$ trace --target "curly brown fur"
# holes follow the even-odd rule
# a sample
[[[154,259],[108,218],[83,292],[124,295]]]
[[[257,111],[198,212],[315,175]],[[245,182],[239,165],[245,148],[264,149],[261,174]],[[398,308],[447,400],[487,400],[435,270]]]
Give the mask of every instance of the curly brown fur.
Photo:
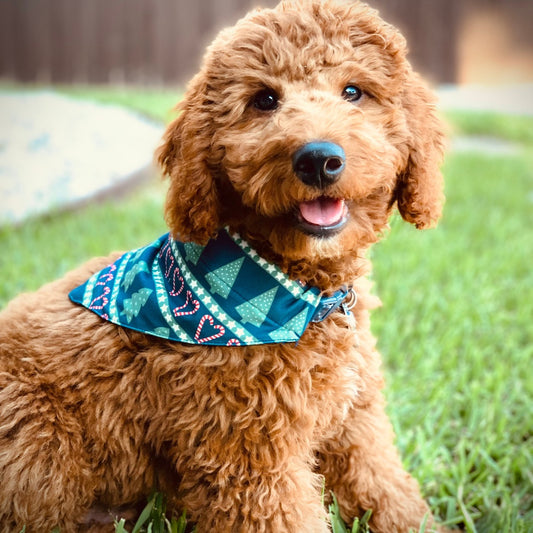
[[[404,532],[418,528],[428,510],[415,481],[403,470],[384,409],[380,361],[370,329],[369,311],[379,303],[369,292],[367,249],[380,237],[395,204],[404,219],[422,229],[435,223],[441,212],[442,186],[439,169],[444,141],[431,94],[407,62],[404,38],[365,4],[305,0],[283,2],[274,10],[256,10],[215,39],[179,107],[181,113],[168,129],[158,157],[170,180],[165,213],[172,233],[182,239],[204,243],[225,225],[239,232],[265,257],[296,278],[330,293],[343,285],[353,285],[358,295],[355,333],[342,312],[309,326],[298,343],[241,347],[212,347],[174,343],[112,325],[70,301],[67,293],[116,257],[95,259],[35,293],[19,296],[0,316],[0,531],[46,531],[58,526],[65,532],[85,531],[91,518],[104,509],[141,502],[153,487],[166,491],[176,506],[185,507],[200,531],[255,532],[327,532],[329,528],[321,500],[322,482],[337,495],[344,518],[349,521],[372,508],[371,528],[376,532]],[[300,181],[292,169],[293,154],[308,141],[327,140],[343,147],[347,163],[340,179],[321,191]],[[304,233],[295,222],[299,206],[324,196],[345,201],[348,222],[336,233],[322,238]],[[269,112],[252,105],[255,95],[266,88],[276,92],[280,104]],[[346,85],[358,85],[365,93],[355,104],[342,98]]]

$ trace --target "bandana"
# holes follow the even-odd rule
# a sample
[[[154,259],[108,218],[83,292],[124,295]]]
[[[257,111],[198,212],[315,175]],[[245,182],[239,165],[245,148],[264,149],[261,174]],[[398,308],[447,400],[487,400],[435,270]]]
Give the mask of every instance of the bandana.
[[[154,336],[192,344],[221,345],[249,345],[294,342],[300,338],[310,321],[323,319],[342,304],[344,297],[326,299],[322,306],[319,289],[292,280],[276,266],[263,259],[237,234],[230,234],[224,230],[204,247],[193,243],[180,243],[167,234],[148,246],[125,254],[69,294],[71,300],[87,308],[109,322]]]

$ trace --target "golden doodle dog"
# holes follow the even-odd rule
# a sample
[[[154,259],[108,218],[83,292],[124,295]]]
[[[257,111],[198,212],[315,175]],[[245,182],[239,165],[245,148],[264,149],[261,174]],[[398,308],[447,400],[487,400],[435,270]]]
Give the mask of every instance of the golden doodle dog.
[[[428,228],[439,219],[443,199],[440,166],[444,141],[432,94],[408,64],[403,36],[363,3],[328,0],[285,0],[275,9],[256,10],[215,38],[179,106],[181,113],[168,128],[158,158],[170,181],[165,213],[171,233],[133,252],[95,259],[34,293],[18,296],[0,316],[0,531],[46,532],[58,526],[62,532],[114,530],[95,521],[100,514],[144,502],[153,488],[165,492],[177,509],[186,509],[200,532],[326,532],[330,529],[321,495],[333,491],[348,524],[371,508],[371,531],[384,533],[417,531],[425,518],[428,530],[437,527],[415,481],[403,469],[384,408],[379,354],[370,331],[369,312],[378,302],[369,292],[367,250],[379,239],[394,208],[416,228]]]

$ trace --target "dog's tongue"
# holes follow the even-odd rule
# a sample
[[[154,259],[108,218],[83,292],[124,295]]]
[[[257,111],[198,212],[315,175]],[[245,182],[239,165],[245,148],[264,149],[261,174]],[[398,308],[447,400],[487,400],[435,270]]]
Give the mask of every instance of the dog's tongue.
[[[299,207],[301,216],[307,222],[319,226],[331,226],[336,224],[343,218],[345,204],[344,200],[322,197],[315,200],[301,203]]]

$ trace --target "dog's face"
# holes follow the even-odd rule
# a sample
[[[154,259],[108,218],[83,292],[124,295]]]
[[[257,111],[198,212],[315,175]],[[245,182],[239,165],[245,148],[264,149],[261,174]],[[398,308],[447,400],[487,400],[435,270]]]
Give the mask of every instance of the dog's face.
[[[181,115],[170,126],[158,157],[171,180],[166,209],[169,228],[183,239],[204,242],[226,224],[237,225],[268,240],[275,251],[288,259],[331,257],[366,247],[377,239],[396,203],[403,218],[421,228],[431,225],[441,215],[442,183],[439,169],[444,141],[430,93],[405,61],[405,39],[364,4],[306,0],[284,2],[275,9],[256,11],[220,34],[208,50],[202,68],[191,83],[180,107]]]

